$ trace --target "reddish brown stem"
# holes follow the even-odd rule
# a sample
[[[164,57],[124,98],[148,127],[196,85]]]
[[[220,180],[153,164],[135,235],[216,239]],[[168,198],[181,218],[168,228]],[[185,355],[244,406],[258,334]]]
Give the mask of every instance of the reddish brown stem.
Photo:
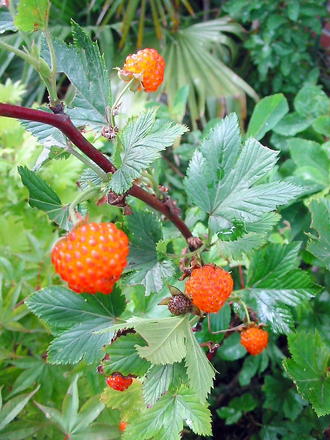
[[[244,289],[245,287],[244,275],[242,265],[239,265],[238,267],[240,280],[241,288]]]
[[[55,114],[46,112],[8,104],[0,103],[0,116],[15,118],[19,119],[39,122],[53,126],[57,128],[70,139],[71,142],[103,170],[107,173],[114,173],[116,169],[109,159],[93,146],[80,132],[73,124],[68,115],[62,114]],[[143,201],[154,209],[161,213],[173,223],[187,240],[192,237],[192,233],[183,221],[158,199],[153,195],[144,190],[137,185],[133,185],[127,193]]]

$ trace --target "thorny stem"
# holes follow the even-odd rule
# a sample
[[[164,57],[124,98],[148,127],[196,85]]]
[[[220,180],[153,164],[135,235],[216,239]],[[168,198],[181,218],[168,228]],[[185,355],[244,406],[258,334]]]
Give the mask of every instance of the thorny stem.
[[[22,119],[44,123],[58,128],[62,133],[66,135],[71,142],[96,164],[107,173],[113,174],[116,170],[115,166],[111,162],[105,155],[94,147],[80,132],[73,124],[68,115],[62,114],[54,114],[38,110],[30,109],[9,104],[0,103],[0,116]],[[154,209],[158,211],[173,223],[186,239],[193,237],[190,230],[180,217],[171,211],[171,209],[154,196],[137,185],[134,184],[127,193],[143,201]]]

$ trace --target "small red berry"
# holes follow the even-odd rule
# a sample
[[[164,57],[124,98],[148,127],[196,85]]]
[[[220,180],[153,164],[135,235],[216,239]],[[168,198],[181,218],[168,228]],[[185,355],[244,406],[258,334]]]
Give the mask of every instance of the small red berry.
[[[141,80],[143,88],[146,92],[155,92],[164,80],[165,61],[156,49],[145,48],[147,49],[139,50],[137,53],[127,56],[124,66],[122,70],[123,73],[126,81],[129,81],[133,76],[129,74],[141,74]]]
[[[78,293],[98,293],[108,294],[112,292],[114,284],[118,281],[127,263],[127,258],[129,250],[127,235],[116,227],[113,223],[87,223],[82,224],[75,228],[55,244],[52,250],[52,262],[55,267],[55,271],[59,274],[62,279],[68,283],[69,288]]]
[[[191,297],[193,304],[198,307],[202,311],[208,313],[216,313],[221,309],[233,290],[233,281],[231,275],[223,269],[214,265],[207,265],[194,269],[190,277],[186,283],[185,288],[187,295]]]
[[[108,386],[115,390],[120,391],[124,391],[132,384],[133,380],[134,379],[130,376],[124,376],[119,373],[115,373],[105,379]]]
[[[242,344],[251,355],[258,355],[267,347],[268,343],[268,332],[258,327],[249,327],[241,332],[240,340],[241,346]]]
[[[123,432],[126,430],[127,424],[125,421],[121,421],[119,424],[119,430]]]

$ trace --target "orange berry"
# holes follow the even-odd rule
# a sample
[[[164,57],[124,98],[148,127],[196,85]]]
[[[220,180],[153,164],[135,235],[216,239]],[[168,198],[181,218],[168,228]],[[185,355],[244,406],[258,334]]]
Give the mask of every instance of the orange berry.
[[[258,355],[267,347],[268,343],[268,332],[258,327],[249,327],[241,332],[240,342],[246,349],[251,355]]]
[[[127,235],[116,227],[113,223],[89,223],[82,224],[71,231],[62,239],[55,244],[52,250],[52,262],[55,267],[55,271],[59,274],[62,279],[68,283],[69,288],[78,293],[88,293],[93,294],[98,293],[108,294],[112,292],[114,285],[119,279],[127,263],[127,258],[129,250]]]
[[[121,421],[119,424],[119,430],[123,432],[126,430],[127,424],[125,421]]]
[[[123,376],[122,374],[118,373],[113,373],[112,375],[106,378],[106,382],[108,386],[115,390],[120,391],[124,391],[132,384],[133,380],[133,378],[129,376]]]
[[[122,69],[125,76],[127,72],[127,81],[131,79],[130,73],[141,74],[141,80],[143,88],[146,92],[155,92],[164,80],[165,61],[156,49],[145,48],[147,49],[139,50],[137,53],[127,56],[123,69]]]
[[[185,286],[185,290],[188,296],[191,297],[193,304],[198,307],[202,311],[208,313],[215,313],[220,310],[230,295],[233,289],[233,280],[230,273],[221,268],[214,265],[207,265],[194,269]]]

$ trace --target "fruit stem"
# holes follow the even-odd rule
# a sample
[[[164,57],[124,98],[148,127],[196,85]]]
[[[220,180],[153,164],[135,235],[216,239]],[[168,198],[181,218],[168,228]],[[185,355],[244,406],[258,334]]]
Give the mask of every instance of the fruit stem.
[[[117,106],[119,105],[120,101],[135,79],[136,78],[132,78],[125,86],[121,91],[116,98],[114,103],[111,108],[110,113],[110,123],[112,127],[115,127],[115,123],[114,114],[115,111]]]
[[[249,323],[250,325],[251,321],[249,313],[247,306],[244,301],[241,300],[240,302],[244,309],[248,325]]]
[[[79,193],[75,199],[72,202],[69,207],[69,215],[74,225],[78,223],[80,220],[76,214],[75,209],[77,205],[83,201],[87,200],[97,193],[100,189],[96,187],[88,187],[87,189]]]
[[[80,132],[73,124],[69,116],[65,114],[56,114],[9,104],[0,103],[0,116],[22,119],[39,122],[53,126],[57,128],[80,150],[104,171],[111,174],[115,173],[116,168],[108,158],[100,151],[95,148]],[[158,211],[173,223],[182,234],[187,241],[193,236],[190,230],[180,217],[176,214],[166,205],[154,196],[137,185],[134,184],[127,193],[143,201],[154,209]]]
[[[208,332],[215,335],[218,334],[230,332],[237,331],[239,331],[244,328],[244,324],[241,324],[237,326],[230,328],[222,330],[216,331],[215,333],[212,329],[211,324],[210,314],[208,314]]]

